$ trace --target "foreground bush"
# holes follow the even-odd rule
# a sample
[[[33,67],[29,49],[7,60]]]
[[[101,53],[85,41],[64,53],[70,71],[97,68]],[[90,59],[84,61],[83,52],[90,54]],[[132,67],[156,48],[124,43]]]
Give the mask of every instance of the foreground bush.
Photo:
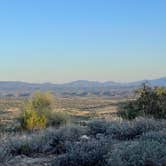
[[[27,129],[29,130],[45,128],[47,124],[48,120],[49,115],[50,116],[52,109],[53,102],[53,98],[51,94],[49,93],[45,93],[37,92],[26,102],[23,108],[21,118],[20,116],[21,125],[23,129]]]
[[[75,142],[79,141],[81,136],[87,133],[87,129],[85,127],[77,126],[68,126],[59,129],[51,128],[45,129],[42,131],[37,132],[30,134],[26,134],[5,139],[5,140],[2,144],[4,145],[2,149],[0,147],[0,152],[3,151],[3,153],[0,153],[0,158],[2,158],[5,156],[15,156],[20,155],[33,156],[33,154],[43,153],[46,154],[62,154],[66,152],[69,145],[71,145]]]
[[[13,158],[17,158],[28,157],[28,159],[33,158],[37,158],[42,156],[46,159],[51,156],[52,158],[47,165],[64,166],[131,166],[129,165],[138,166],[165,166],[166,157],[166,120],[159,120],[143,118],[139,118],[132,121],[109,121],[99,120],[91,121],[85,126],[74,126],[70,125],[60,128],[49,128],[35,132],[19,134],[20,135],[8,135],[0,139],[0,156],[1,164],[4,165]]]
[[[69,118],[65,113],[61,112],[53,112],[53,100],[54,100],[53,96],[49,93],[36,92],[27,102],[26,102],[23,108],[21,118],[20,116],[21,127],[24,129],[28,130],[32,130],[41,129],[51,125],[54,126],[58,126],[65,125],[69,120]]]
[[[106,141],[102,141],[90,140],[92,141],[84,142],[74,143],[72,146],[70,143],[69,149],[68,147],[67,153],[59,157],[53,162],[53,166],[104,166],[106,163],[105,155],[108,153],[109,147]]]
[[[136,138],[137,138],[143,134],[144,133],[151,131],[157,131],[161,130],[166,129],[166,121],[164,120],[158,120],[143,118],[139,118],[132,121],[110,121],[112,122],[101,120],[96,120],[88,122],[89,134],[95,136],[95,137],[99,134],[107,135],[108,136],[114,138],[112,139],[125,140],[130,140]]]
[[[146,140],[148,141],[136,141],[121,143],[115,146],[111,153],[109,155],[110,157],[108,161],[108,166],[150,166],[163,166],[165,165],[166,157],[166,149],[165,144],[162,144],[156,141],[152,141]]]
[[[132,101],[130,101],[122,106],[118,114],[123,118],[126,119],[133,119],[139,116],[152,116],[155,118],[161,118],[166,119],[166,88],[160,87],[158,87],[152,88],[146,85],[143,85],[143,88],[137,91],[137,95],[138,97],[136,100]]]
[[[147,140],[152,141],[156,141],[162,144],[165,144],[166,146],[166,128],[164,129],[162,129],[158,131],[150,131],[143,134],[140,138],[140,140],[145,141],[149,141]]]
[[[24,110],[23,114],[21,118],[21,125],[23,129],[30,130],[41,129],[46,127],[47,120],[45,116],[43,115],[38,115],[35,111],[31,110]]]

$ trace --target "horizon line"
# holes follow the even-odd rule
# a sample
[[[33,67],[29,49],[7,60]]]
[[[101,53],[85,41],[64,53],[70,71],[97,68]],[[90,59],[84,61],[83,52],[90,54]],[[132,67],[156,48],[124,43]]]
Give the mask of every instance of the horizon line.
[[[58,84],[56,85],[66,84],[79,81],[86,81],[91,82],[106,83],[106,82],[119,83],[124,84],[137,82],[146,81],[156,80],[164,78],[166,78],[166,76],[161,76],[163,77],[151,78],[142,79],[131,81],[107,81],[109,80],[105,81],[94,80],[82,79],[74,80],[63,82],[58,83],[49,81],[43,82],[45,81],[41,82],[34,82],[22,80],[0,80],[0,82],[18,82],[22,83],[35,84]]]

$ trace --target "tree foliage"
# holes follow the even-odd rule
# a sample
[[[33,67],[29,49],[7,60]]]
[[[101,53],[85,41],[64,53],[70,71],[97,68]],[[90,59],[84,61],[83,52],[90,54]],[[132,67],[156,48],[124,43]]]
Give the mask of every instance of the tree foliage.
[[[20,120],[21,118],[21,125],[23,129],[32,130],[36,129],[40,129],[45,128],[48,122],[50,116],[51,116],[53,101],[53,96],[49,93],[35,92],[32,96],[28,101],[26,101],[23,107],[22,114]]]
[[[140,89],[136,91],[137,96],[138,96],[136,100],[130,101],[124,104],[122,108],[119,112],[119,116],[120,115],[124,118],[129,119],[133,119],[137,117],[138,116],[152,116],[155,118],[166,118],[166,88],[162,87],[155,87],[153,88],[147,85],[148,84],[143,84],[143,87]]]

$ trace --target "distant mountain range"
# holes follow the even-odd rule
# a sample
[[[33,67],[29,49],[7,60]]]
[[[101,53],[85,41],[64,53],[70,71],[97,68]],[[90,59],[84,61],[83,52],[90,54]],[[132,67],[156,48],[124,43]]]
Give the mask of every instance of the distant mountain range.
[[[111,81],[105,82],[90,81],[86,80],[81,80],[70,82],[71,83],[62,84],[60,84],[64,86],[68,86],[72,87],[70,86],[86,87],[97,87],[95,86],[101,87],[116,86],[138,86],[142,84],[143,83],[147,82],[149,85],[154,86],[166,86],[166,77],[164,77],[162,78],[150,80],[144,80],[133,82],[126,83],[114,82]]]
[[[126,83],[112,82],[110,81],[106,82],[102,82],[83,80],[79,80],[67,83],[61,84],[46,83],[40,84],[36,83],[32,83],[8,81],[0,81],[0,95],[1,97],[6,96],[10,97],[11,96],[29,96],[32,92],[37,91],[51,91],[56,94],[58,95],[67,96],[86,96],[90,95],[105,96],[117,96],[117,95],[121,96],[128,95],[134,89],[141,85],[142,83],[147,82],[152,86],[166,86],[166,77],[162,77],[164,78],[149,80],[145,80],[134,82]]]

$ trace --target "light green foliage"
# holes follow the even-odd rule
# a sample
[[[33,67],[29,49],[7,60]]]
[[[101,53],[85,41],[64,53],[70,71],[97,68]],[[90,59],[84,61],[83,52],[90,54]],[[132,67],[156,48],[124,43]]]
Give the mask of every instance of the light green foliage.
[[[37,129],[41,129],[45,127],[46,125],[47,120],[45,116],[43,115],[38,115],[35,111],[31,110],[25,110],[22,117],[21,122],[21,126],[22,124],[23,129],[32,130]]]
[[[50,126],[50,125],[54,126],[58,126],[65,125],[68,121],[69,118],[68,117],[65,113],[61,112],[56,112],[56,113],[52,111],[53,109],[53,102],[54,98],[53,97],[50,93],[46,93],[36,92],[25,104],[23,108],[23,110],[20,120],[21,118],[21,125],[23,129],[32,130],[45,128],[46,126]]]
[[[58,127],[62,125],[66,125],[69,121],[69,116],[63,112],[54,112],[52,111],[53,109],[54,98],[52,94],[48,93],[37,92],[32,95],[32,97],[26,102],[25,103],[23,108],[23,112],[20,118],[22,128],[24,129],[31,130],[40,129],[44,128],[48,126],[54,126]]]
[[[44,93],[40,92],[36,92],[36,94],[35,92],[29,101],[29,105],[33,111],[34,109],[35,113],[36,111],[38,115],[43,115],[47,117],[50,116],[51,113],[53,108],[53,103],[54,98],[52,94],[48,92]]]
[[[51,94],[50,93],[46,93],[36,92],[25,104],[23,108],[23,112],[21,116],[21,125],[23,129],[32,130],[37,129],[41,129],[46,127],[48,121],[48,117],[50,116],[52,110],[53,98]]]

